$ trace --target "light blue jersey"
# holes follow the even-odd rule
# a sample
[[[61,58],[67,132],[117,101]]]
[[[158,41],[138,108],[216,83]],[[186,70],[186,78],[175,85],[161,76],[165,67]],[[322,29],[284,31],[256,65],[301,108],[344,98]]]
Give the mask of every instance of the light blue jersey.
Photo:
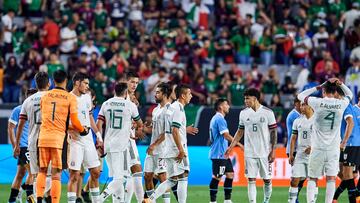
[[[288,136],[286,148],[286,153],[289,154],[290,150],[290,144],[292,133],[293,122],[299,117],[300,117],[300,113],[295,109],[293,109],[288,115],[286,119],[287,135]]]
[[[228,142],[223,135],[224,133],[229,132],[226,121],[223,115],[219,113],[216,113],[212,118],[210,122],[210,130],[209,128],[211,146],[209,154],[209,158],[212,159],[226,159],[224,156],[226,150],[228,146]]]
[[[347,143],[347,146],[360,146],[360,131],[359,127],[360,115],[360,110],[358,106],[353,105],[349,104],[347,108],[345,109],[341,126],[341,137],[343,140],[346,128],[346,123],[345,119],[349,117],[352,117],[354,122],[354,126],[350,136]]]
[[[19,119],[21,109],[21,105],[15,107],[12,111],[11,115],[8,121],[16,126],[14,130],[15,136],[17,130]],[[28,147],[28,121],[26,121],[26,122],[23,129],[22,134],[20,138],[20,147]]]

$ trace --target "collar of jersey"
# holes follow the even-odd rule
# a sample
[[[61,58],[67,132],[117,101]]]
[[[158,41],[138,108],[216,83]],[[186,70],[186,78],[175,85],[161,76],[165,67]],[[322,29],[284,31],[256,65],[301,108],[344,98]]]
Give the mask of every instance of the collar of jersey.
[[[64,90],[65,92],[65,89],[61,87],[56,87],[58,86],[54,87],[54,89]]]

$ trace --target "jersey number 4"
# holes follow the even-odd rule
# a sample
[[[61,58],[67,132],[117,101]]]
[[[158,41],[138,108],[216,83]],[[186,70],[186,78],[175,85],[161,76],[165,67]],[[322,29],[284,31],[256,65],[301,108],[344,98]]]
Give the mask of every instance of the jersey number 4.
[[[325,118],[323,119],[328,120],[331,122],[331,128],[330,129],[332,130],[334,125],[335,113],[336,112],[328,112],[330,113],[326,116],[325,117]]]
[[[123,111],[119,109],[114,110],[108,109],[110,110],[106,110],[109,112],[110,116],[110,126],[108,127],[115,129],[122,129],[122,116],[117,115],[117,113],[119,113],[123,112]]]

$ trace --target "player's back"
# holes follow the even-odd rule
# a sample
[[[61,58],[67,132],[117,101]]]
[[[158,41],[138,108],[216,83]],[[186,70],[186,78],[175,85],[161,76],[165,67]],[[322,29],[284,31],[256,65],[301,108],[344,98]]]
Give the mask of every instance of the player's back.
[[[29,125],[28,146],[28,150],[32,151],[37,149],[37,143],[40,131],[40,127],[42,123],[41,120],[41,116],[40,105],[41,97],[47,92],[43,91],[39,91],[27,98],[24,102],[22,106],[20,118],[24,118],[28,121]]]
[[[123,98],[119,97],[114,97],[103,103],[99,115],[99,119],[104,119],[106,124],[105,133],[105,151],[109,152],[116,151],[121,151],[125,150],[128,144],[130,137],[130,132],[132,125],[132,119],[136,120],[140,119],[139,115],[135,115],[137,111],[136,105],[132,102]]]
[[[63,141],[67,131],[70,114],[70,112],[77,113],[77,105],[76,98],[65,90],[60,88],[56,88],[45,93],[41,99],[40,105],[42,118],[42,122],[40,130],[39,141],[38,147],[49,147],[62,149],[63,145]]]
[[[322,98],[308,97],[308,103],[314,111],[313,119],[314,123],[313,128],[314,132],[312,141],[312,147],[318,149],[331,150],[335,148],[338,149],[341,141],[340,134],[340,130],[342,118],[344,112],[349,102],[347,99],[326,98]]]

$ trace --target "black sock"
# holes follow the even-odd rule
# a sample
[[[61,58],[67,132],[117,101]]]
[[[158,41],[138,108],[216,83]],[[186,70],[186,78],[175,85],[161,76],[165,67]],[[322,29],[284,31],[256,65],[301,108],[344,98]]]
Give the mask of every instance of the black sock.
[[[348,193],[349,203],[356,203],[356,189],[354,179],[347,180],[348,182]]]
[[[45,202],[47,203],[51,203],[52,201],[51,196],[47,196],[46,198],[45,196]]]
[[[42,202],[43,198],[44,197],[37,197],[37,202]]]
[[[209,186],[210,194],[210,198],[211,202],[216,202],[216,198],[218,189],[219,180],[218,180],[214,178],[212,178]]]
[[[91,202],[91,199],[88,191],[86,191],[82,190],[81,195],[82,196],[84,201],[87,202]]]
[[[347,180],[343,180],[338,187],[335,192],[333,199],[336,200],[337,200],[340,195],[343,191],[347,189],[348,185],[348,181]]]
[[[298,195],[303,187],[304,183],[306,179],[302,180],[300,180],[298,186]]]
[[[26,190],[27,197],[33,194],[33,185],[27,185]]]
[[[27,184],[23,183],[21,186],[21,187],[25,192],[27,188]]]
[[[178,202],[177,188],[178,184],[176,181],[176,185],[171,188],[176,199]]]
[[[224,192],[225,200],[229,200],[231,199],[232,187],[233,179],[226,178],[224,184]]]
[[[19,190],[17,189],[11,188],[11,194],[10,192],[9,202],[15,202],[16,200],[17,194],[18,196]]]

